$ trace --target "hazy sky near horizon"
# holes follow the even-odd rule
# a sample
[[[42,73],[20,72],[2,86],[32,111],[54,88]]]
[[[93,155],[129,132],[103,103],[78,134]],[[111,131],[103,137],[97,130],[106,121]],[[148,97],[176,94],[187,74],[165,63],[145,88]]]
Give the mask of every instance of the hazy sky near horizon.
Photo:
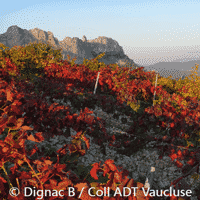
[[[21,0],[9,0],[1,2],[0,13],[0,34],[5,33],[10,26],[15,25],[28,30],[35,28],[39,28],[46,31],[51,31],[58,40],[63,40],[65,36],[72,37],[79,37],[81,40],[84,34],[88,40],[103,36],[109,37],[115,40],[123,47],[125,54],[136,61],[141,61],[147,59],[155,59],[157,56],[162,55],[162,51],[170,57],[177,51],[174,47],[178,47],[178,49],[185,48],[186,54],[192,58],[200,56],[200,53],[196,51],[200,46],[200,15],[199,11],[200,5],[200,0],[157,0],[153,1],[141,0],[118,0],[114,1],[98,0],[87,0],[80,1],[76,0],[62,1],[40,0],[29,1]],[[146,58],[141,56],[146,54]]]

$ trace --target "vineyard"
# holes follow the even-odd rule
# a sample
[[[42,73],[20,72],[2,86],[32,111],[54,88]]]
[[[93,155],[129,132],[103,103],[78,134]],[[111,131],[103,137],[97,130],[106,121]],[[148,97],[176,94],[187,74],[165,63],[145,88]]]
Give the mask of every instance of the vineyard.
[[[6,46],[0,44],[0,171],[0,195],[4,200],[41,199],[88,199],[132,200],[151,199],[191,199],[190,185],[182,181],[191,174],[194,180],[199,180],[200,146],[200,106],[199,102],[200,96],[200,82],[195,73],[191,75],[192,80],[186,79],[173,80],[162,77],[154,72],[146,72],[141,68],[120,67],[115,64],[107,65],[97,62],[104,54],[99,55],[96,59],[86,60],[80,65],[75,64],[74,60],[62,60],[61,50],[53,50],[50,45],[41,44],[30,44],[25,47],[14,47],[8,51]],[[91,136],[94,142],[106,157],[106,145],[115,149],[117,153],[128,155],[134,154],[143,148],[149,143],[154,142],[153,148],[159,150],[159,160],[168,155],[175,167],[181,169],[182,175],[177,179],[171,181],[170,195],[166,195],[166,191],[161,191],[162,197],[151,191],[149,185],[129,177],[129,170],[115,164],[114,160],[108,158],[106,161],[93,163],[90,168],[78,165],[78,159],[84,156],[91,147]],[[58,149],[44,147],[39,144],[61,136],[70,140],[64,145],[60,145]],[[198,200],[200,199],[200,184],[196,186],[195,195]],[[56,103],[54,99],[70,103],[63,105]],[[99,107],[104,114],[92,112]],[[115,127],[116,131],[110,130],[108,126]],[[145,134],[152,130],[157,134]],[[175,195],[180,190],[179,196]],[[109,119],[108,115],[113,117]]]

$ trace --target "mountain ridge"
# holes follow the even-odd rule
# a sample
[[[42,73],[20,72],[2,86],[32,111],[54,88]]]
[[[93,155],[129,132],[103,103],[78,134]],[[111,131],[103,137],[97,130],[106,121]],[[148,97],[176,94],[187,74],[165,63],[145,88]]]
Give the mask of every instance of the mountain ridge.
[[[101,53],[106,52],[103,58],[99,59],[99,62],[104,62],[106,65],[111,64],[117,64],[122,67],[130,62],[131,66],[140,67],[140,65],[137,65],[134,61],[124,54],[124,51],[117,41],[111,38],[103,36],[99,36],[99,37],[91,40],[87,40],[85,34],[82,39],[75,37],[71,38],[66,36],[63,40],[59,41],[53,34],[51,31],[45,31],[38,28],[34,28],[29,30],[20,28],[16,25],[8,27],[6,32],[0,35],[0,43],[1,43],[10,48],[14,46],[24,46],[31,42],[39,42],[48,43],[54,47],[54,49],[62,49],[61,54],[63,55],[63,59],[67,59],[68,54],[72,60],[75,56],[77,57],[76,64],[82,64],[84,59],[84,58],[90,60],[96,57]]]

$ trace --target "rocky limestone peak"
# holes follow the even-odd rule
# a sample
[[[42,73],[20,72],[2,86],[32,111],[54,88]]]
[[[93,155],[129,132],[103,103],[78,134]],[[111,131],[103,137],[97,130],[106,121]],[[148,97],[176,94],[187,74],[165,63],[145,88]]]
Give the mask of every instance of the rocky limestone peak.
[[[24,35],[26,31],[27,30],[22,29],[19,27],[15,25],[10,27],[9,27],[6,32],[5,35],[7,39],[11,39],[12,38],[14,40],[21,36],[25,36]]]
[[[87,41],[89,42],[98,43],[104,44],[107,44],[107,42],[110,38],[103,36],[99,36],[99,37],[92,40]]]
[[[18,33],[24,30],[22,29],[16,25],[12,25],[14,26],[10,26],[7,30],[6,34],[8,35],[13,34],[20,34]]]
[[[45,43],[48,43],[53,46],[58,48],[59,47],[59,43],[58,39],[54,37],[53,33],[50,31],[47,32],[42,30],[38,28],[33,28],[35,29],[30,29],[29,31],[37,40],[42,41]]]
[[[30,32],[39,40],[48,40],[48,36],[47,32],[42,30],[38,28],[33,28],[35,29],[30,29],[29,32]]]
[[[83,42],[87,42],[87,39],[85,35],[83,35],[82,40]]]
[[[109,38],[104,36],[100,36],[100,37],[87,41],[90,43],[97,44],[97,43],[100,45],[96,45],[96,49],[95,47],[94,50],[96,53],[101,52],[117,52],[121,54],[121,55],[125,53],[124,52],[121,46],[120,47],[117,41],[112,39],[113,38]]]
[[[10,48],[16,45],[20,46],[24,46],[31,42],[41,42],[52,45],[52,48],[57,49],[62,49],[61,53],[66,60],[69,54],[72,60],[75,56],[77,57],[76,64],[82,64],[84,58],[90,60],[96,57],[105,51],[105,55],[98,61],[103,62],[107,65],[116,63],[120,65],[126,62],[132,63],[134,64],[133,60],[129,59],[124,53],[123,48],[119,45],[117,41],[111,38],[103,36],[99,36],[99,37],[92,40],[87,40],[86,35],[83,36],[82,40],[77,37],[69,38],[71,37],[66,37],[61,41],[54,37],[53,33],[50,31],[47,32],[38,28],[28,30],[20,28],[16,25],[9,27],[6,33],[0,35],[0,43],[1,43]]]
[[[71,43],[72,38],[68,37],[66,37],[61,41],[59,42],[62,43],[67,43],[65,44],[70,43]]]
[[[52,35],[54,34],[50,31],[48,31],[47,33],[48,35]]]
[[[10,26],[4,34],[0,34],[0,43],[1,43],[10,48],[12,48],[14,46],[24,46],[29,43],[32,42],[36,41],[36,38],[31,34],[30,34],[28,30],[24,29],[21,28],[16,25],[12,25],[14,26]]]
[[[85,56],[85,49],[86,51],[85,47],[86,47],[83,41],[77,37],[69,38],[71,37],[66,37],[59,43],[62,49],[64,49],[64,51],[70,52],[74,54],[76,54],[76,56],[81,57]]]

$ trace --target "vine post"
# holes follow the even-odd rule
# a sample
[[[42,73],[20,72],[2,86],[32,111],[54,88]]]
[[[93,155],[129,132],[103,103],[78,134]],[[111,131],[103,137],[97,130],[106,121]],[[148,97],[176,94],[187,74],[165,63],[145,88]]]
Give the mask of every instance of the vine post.
[[[158,73],[156,73],[156,77],[155,88],[153,101],[153,107],[154,105],[154,104],[156,92],[157,83]],[[156,70],[156,72],[157,72],[157,71]]]
[[[98,72],[98,74],[95,86],[94,93],[95,95],[96,91],[96,90],[99,78],[100,72]]]

